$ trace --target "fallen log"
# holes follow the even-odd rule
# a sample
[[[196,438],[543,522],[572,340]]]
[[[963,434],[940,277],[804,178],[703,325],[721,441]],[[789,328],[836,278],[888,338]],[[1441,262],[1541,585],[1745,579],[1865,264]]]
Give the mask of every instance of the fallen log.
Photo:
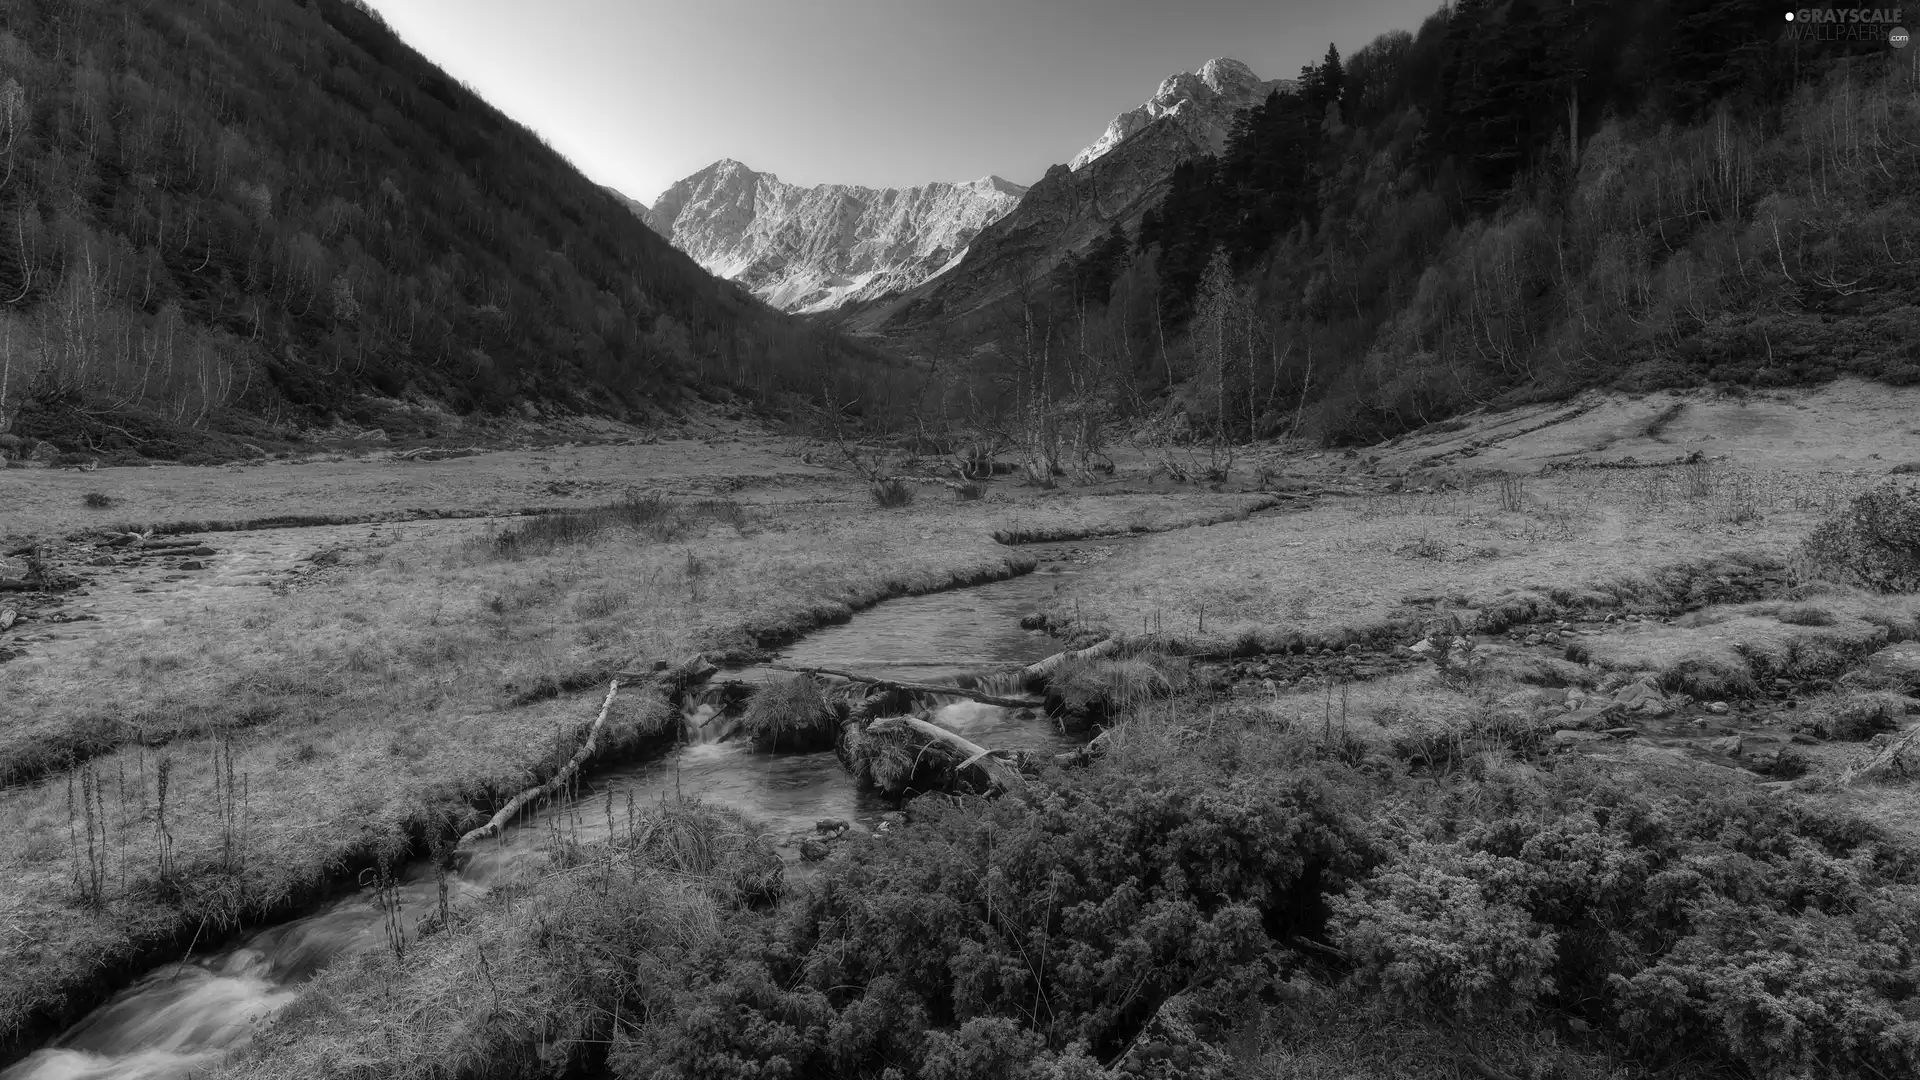
[[[1902,757],[1920,741],[1920,726],[1917,726],[1897,738],[1890,741],[1864,761],[1844,769],[1837,780],[1843,786],[1859,779],[1895,775],[1906,775],[1912,767]]]
[[[916,693],[965,697],[981,703],[1006,708],[1037,708],[1045,703],[1035,698],[1014,698],[989,694],[957,686],[898,681],[829,668],[771,664],[770,669],[801,674],[832,676],[885,689],[895,689]]]
[[[527,805],[537,798],[551,795],[561,790],[595,750],[598,738],[620,684],[616,677],[610,681],[609,689],[598,714],[590,728],[585,741],[569,762],[546,783],[527,788],[518,794],[496,813],[486,824],[469,831],[460,838],[456,847],[461,847],[496,835]]]
[[[971,766],[979,767],[995,785],[1010,793],[1021,794],[1026,791],[1026,780],[1017,770],[994,757],[995,752],[982,747],[953,732],[920,718],[911,716],[900,716],[876,720],[868,727],[868,731],[903,726],[944,744],[964,755],[965,759],[959,768]]]
[[[1062,666],[1070,662],[1100,658],[1111,655],[1120,649],[1120,641],[1116,638],[1110,638],[1085,649],[1061,652],[1023,668],[1019,673],[1020,681],[1024,684],[1049,677]]]

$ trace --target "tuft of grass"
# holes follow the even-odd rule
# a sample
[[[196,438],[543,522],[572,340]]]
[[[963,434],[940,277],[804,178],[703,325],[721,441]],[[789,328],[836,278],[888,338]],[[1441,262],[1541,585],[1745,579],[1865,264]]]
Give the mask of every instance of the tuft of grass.
[[[1666,692],[1687,694],[1697,700],[1720,701],[1749,697],[1758,693],[1759,687],[1752,673],[1744,663],[1704,652],[1696,651],[1683,656],[1661,671],[1658,682]]]
[[[1838,620],[1831,611],[1817,606],[1801,604],[1784,608],[1776,616],[1778,621],[1791,625],[1813,627],[1833,626]]]
[[[839,731],[841,715],[827,698],[819,682],[810,676],[800,675],[793,678],[769,682],[753,694],[743,715],[741,727],[762,748],[795,751],[812,751],[833,747]]]
[[[1054,673],[1047,691],[1048,711],[1063,722],[1075,726],[1109,721],[1148,702],[1170,698],[1194,685],[1190,661],[1157,653],[1144,653],[1121,659],[1103,658],[1066,663]]]
[[[953,488],[956,502],[969,502],[981,499],[985,494],[986,490],[985,485],[977,481],[966,481]]]
[[[86,493],[83,499],[84,506],[94,509],[105,509],[114,506],[114,500],[109,496],[98,491]]]
[[[1864,741],[1877,734],[1898,730],[1908,710],[1909,699],[1897,694],[1881,692],[1856,692],[1810,702],[1803,718],[1796,723],[1796,728],[1824,739],[1839,741]]]
[[[869,493],[875,505],[884,509],[896,509],[909,507],[915,502],[916,492],[913,486],[898,478],[883,480],[875,481],[869,485]]]

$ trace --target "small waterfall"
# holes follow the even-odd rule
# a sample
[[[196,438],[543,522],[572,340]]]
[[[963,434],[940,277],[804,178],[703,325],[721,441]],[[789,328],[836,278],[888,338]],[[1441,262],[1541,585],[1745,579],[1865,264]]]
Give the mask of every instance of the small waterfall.
[[[682,699],[682,718],[683,740],[690,745],[703,745],[721,742],[731,735],[738,726],[738,717],[730,712],[730,707],[740,694],[739,686],[729,683],[703,685],[692,690]]]

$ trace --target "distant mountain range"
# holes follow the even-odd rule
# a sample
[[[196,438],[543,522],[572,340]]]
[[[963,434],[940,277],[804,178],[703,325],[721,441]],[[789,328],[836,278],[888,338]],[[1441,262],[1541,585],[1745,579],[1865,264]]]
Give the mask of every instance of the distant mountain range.
[[[1029,188],[993,176],[965,184],[936,183],[905,189],[875,189],[844,185],[796,186],[727,158],[675,183],[650,207],[624,199],[653,229],[711,273],[738,282],[775,308],[798,313],[842,312],[851,328],[872,331],[930,314],[957,313],[1003,292],[1023,272],[1042,272],[1103,236],[1117,216],[1131,225],[1162,193],[1175,165],[1186,158],[1222,150],[1236,113],[1290,82],[1262,80],[1238,60],[1213,59],[1194,72],[1169,77],[1148,102],[1113,119],[1098,139]]]
[[[792,312],[817,312],[911,288],[951,265],[981,228],[1009,212],[1027,189],[992,175],[969,183],[935,183],[904,189],[880,189],[834,184],[799,187],[725,158],[671,186],[641,217],[647,224],[714,275],[741,283],[773,307]]]

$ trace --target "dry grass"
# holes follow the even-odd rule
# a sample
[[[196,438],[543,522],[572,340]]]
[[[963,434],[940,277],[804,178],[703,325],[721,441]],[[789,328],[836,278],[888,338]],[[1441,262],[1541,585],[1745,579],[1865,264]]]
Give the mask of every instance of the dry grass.
[[[1058,599],[1059,612],[1076,608],[1090,625],[1119,633],[1161,633],[1222,642],[1250,635],[1277,638],[1293,633],[1343,640],[1364,639],[1371,628],[1407,620],[1423,612],[1454,610],[1511,624],[1569,607],[1631,605],[1665,608],[1754,597],[1721,586],[1717,579],[1752,577],[1761,567],[1781,567],[1805,531],[1819,520],[1842,485],[1819,478],[1768,478],[1764,484],[1713,480],[1699,499],[1688,499],[1680,470],[1576,470],[1528,479],[1521,498],[1509,483],[1485,482],[1459,490],[1329,500],[1309,509],[1141,541],[1142,557],[1113,573],[1084,579]],[[1650,476],[1675,490],[1650,504],[1646,491]]]
[[[0,731],[0,762],[15,774],[46,778],[0,791],[0,1038],[86,992],[98,970],[179,951],[191,937],[299,897],[340,872],[413,844],[493,803],[566,758],[593,708],[566,692],[586,689],[635,660],[676,659],[695,649],[738,656],[885,598],[1007,576],[1033,564],[989,539],[1010,517],[1054,528],[1122,529],[1151,503],[1168,516],[1215,512],[1228,498],[1106,497],[1053,496],[1039,502],[923,503],[907,511],[863,514],[835,504],[763,504],[737,514],[688,505],[668,530],[621,521],[575,534],[578,523],[521,523],[515,541],[461,531],[346,555],[334,581],[276,599],[231,589],[224,604],[175,607],[153,622],[66,644],[58,662],[35,656],[0,666],[0,697],[19,720]],[[64,759],[85,754],[102,781],[107,881],[101,901],[81,903],[69,808]],[[622,696],[609,719],[609,754],[676,727],[658,703]],[[214,750],[231,733],[233,770],[249,794],[237,814],[247,853],[236,869],[216,865],[224,834],[237,831],[215,775]],[[163,757],[169,765],[168,843],[175,872],[161,881],[156,774]]]
[[[594,506],[619,497],[639,477],[663,493],[696,497],[736,489],[744,482],[781,483],[811,495],[840,479],[829,470],[800,462],[794,441],[762,435],[714,442],[696,439],[662,440],[651,445],[609,445],[506,451],[432,462],[395,461],[377,455],[359,460],[334,453],[306,461],[220,467],[163,466],[101,469],[90,473],[55,469],[8,470],[0,485],[0,534],[58,535],[103,525],[102,514],[81,501],[90,490],[111,500],[115,518],[132,523],[248,520],[282,516],[403,515],[417,508],[512,511],[527,507]]]

